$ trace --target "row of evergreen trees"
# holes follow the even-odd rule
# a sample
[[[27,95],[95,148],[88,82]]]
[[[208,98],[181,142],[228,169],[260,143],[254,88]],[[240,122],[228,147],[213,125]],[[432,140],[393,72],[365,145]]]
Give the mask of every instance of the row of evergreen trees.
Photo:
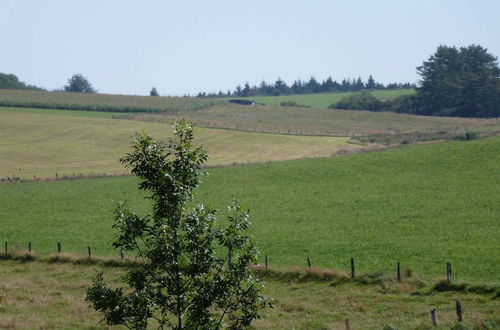
[[[217,93],[208,93],[202,92],[198,93],[197,97],[236,97],[259,96],[272,96],[296,94],[306,94],[330,92],[345,92],[367,90],[392,89],[411,88],[415,88],[415,84],[405,83],[392,83],[385,85],[374,80],[371,74],[365,83],[359,76],[357,79],[343,79],[340,83],[330,77],[323,81],[319,81],[312,77],[307,81],[303,81],[299,79],[295,81],[289,86],[280,78],[273,83],[269,83],[262,81],[259,86],[251,86],[247,81],[243,86],[239,85],[233,91],[229,90],[226,92],[220,91]]]

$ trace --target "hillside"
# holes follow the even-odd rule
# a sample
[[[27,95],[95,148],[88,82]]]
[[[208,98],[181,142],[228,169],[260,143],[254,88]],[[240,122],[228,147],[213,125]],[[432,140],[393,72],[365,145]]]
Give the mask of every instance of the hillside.
[[[497,283],[500,259],[497,249],[500,228],[498,220],[500,200],[500,136],[473,141],[417,146],[380,152],[330,158],[301,160],[211,169],[197,195],[197,199],[223,211],[234,196],[251,210],[252,229],[262,255],[268,254],[270,265],[285,267],[304,264],[308,255],[315,266],[348,269],[349,259],[355,257],[360,272],[393,271],[396,261],[425,278],[443,276],[445,262],[453,262],[456,279],[476,282]],[[132,177],[109,178],[9,185],[0,187],[0,218],[4,219],[0,241],[24,243],[32,241],[36,250],[45,253],[54,251],[56,242],[61,241],[65,250],[85,253],[87,246],[92,246],[96,254],[113,254],[110,244],[113,238],[111,228],[113,207],[119,199],[129,200],[133,208],[145,213],[148,203],[136,189],[136,180]]]
[[[127,172],[118,161],[129,150],[133,135],[137,132],[144,130],[157,139],[166,141],[170,134],[170,124],[162,123],[121,120],[108,118],[111,114],[96,112],[10,108],[0,108],[0,155],[0,179],[15,177],[26,179],[49,177],[78,174],[122,174]],[[196,128],[196,142],[205,146],[211,157],[207,165],[229,165],[235,163],[264,162],[307,157],[323,157],[332,155],[340,148],[347,146],[359,147],[348,143],[349,137],[322,137],[251,133],[228,130]]]
[[[480,119],[418,116],[385,112],[354,111],[306,108],[267,106],[220,105],[197,111],[179,113],[145,114],[134,114],[118,115],[122,118],[158,122],[168,122],[174,119],[183,118],[199,126],[225,128],[248,131],[306,135],[321,135],[366,137],[367,142],[374,135],[384,135],[384,139],[395,140],[411,139],[418,140],[436,140],[450,138],[468,131],[489,131],[500,130],[500,119]]]
[[[332,103],[336,103],[345,97],[353,94],[353,92],[336,92],[332,93],[301,94],[271,96],[234,97],[226,99],[245,99],[253,101],[259,104],[274,106],[280,105],[284,101],[293,101],[300,105],[307,106],[314,108],[328,109],[328,108]],[[393,90],[378,90],[372,91],[373,95],[381,99],[387,99],[394,98],[401,95],[415,94],[415,89],[395,89]]]

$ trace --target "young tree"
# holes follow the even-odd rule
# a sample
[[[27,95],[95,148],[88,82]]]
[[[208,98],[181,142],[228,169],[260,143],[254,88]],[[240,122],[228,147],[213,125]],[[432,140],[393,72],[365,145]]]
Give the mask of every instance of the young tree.
[[[153,87],[150,92],[150,96],[159,96],[159,94],[156,88],[154,87]]]
[[[81,74],[74,74],[68,81],[68,85],[64,86],[64,91],[70,92],[91,93],[95,93],[97,92],[86,78]]]
[[[129,287],[126,292],[121,288],[113,290],[105,285],[102,273],[97,275],[87,293],[87,299],[97,311],[102,312],[108,325],[123,325],[129,328],[146,328],[152,319],[159,328],[188,329],[214,329],[228,326],[233,329],[240,329],[249,326],[254,318],[259,317],[259,308],[269,304],[260,293],[262,285],[248,267],[256,258],[257,250],[251,237],[244,233],[249,226],[248,212],[241,212],[240,207],[236,202],[231,205],[227,225],[223,227],[216,226],[216,212],[200,204],[188,210],[185,204],[193,198],[192,190],[198,186],[203,164],[207,157],[204,149],[192,147],[193,130],[185,121],[174,124],[176,138],[164,145],[144,133],[136,136],[133,151],[120,160],[131,169],[132,173],[141,179],[139,188],[151,193],[149,197],[153,202],[152,215],[142,217],[129,210],[125,204],[120,204],[116,210],[114,227],[120,231],[113,247],[136,251],[139,262],[124,276],[124,281]]]

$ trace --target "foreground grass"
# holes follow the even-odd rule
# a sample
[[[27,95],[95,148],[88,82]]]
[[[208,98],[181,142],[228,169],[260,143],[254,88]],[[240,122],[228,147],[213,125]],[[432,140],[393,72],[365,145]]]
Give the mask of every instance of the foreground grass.
[[[327,109],[332,103],[336,103],[345,97],[352,95],[354,92],[338,92],[334,93],[300,94],[292,95],[270,96],[236,97],[227,99],[248,99],[260,104],[275,106],[279,105],[284,101],[293,101],[300,105],[303,105],[315,108]],[[378,90],[370,92],[376,97],[382,99],[387,99],[394,98],[401,95],[408,95],[416,93],[414,89],[395,89],[393,90]]]
[[[426,279],[445,275],[445,262],[453,262],[454,278],[474,283],[499,283],[500,257],[498,249],[500,202],[500,136],[487,139],[411,147],[380,152],[322,159],[315,159],[211,169],[195,196],[207,205],[223,211],[234,196],[251,210],[252,231],[261,253],[269,255],[269,265],[281,267],[306,264],[306,257],[310,257],[314,266],[349,270],[349,258],[355,257],[359,272],[382,271],[393,274],[396,262],[400,261],[403,269],[409,268]],[[30,240],[40,253],[55,253],[57,240],[62,242],[63,250],[84,253],[90,245],[98,256],[116,254],[111,247],[113,210],[118,200],[129,200],[132,208],[143,214],[148,211],[148,202],[136,188],[137,180],[132,177],[109,178],[9,185],[0,187],[0,218],[2,222],[0,241],[18,242],[24,249]]]
[[[170,125],[166,123],[156,123],[88,117],[101,113],[57,110],[44,110],[0,108],[0,155],[0,178],[15,177],[26,179],[49,177],[78,174],[95,174],[100,173],[119,174],[127,173],[118,160],[129,151],[134,133],[143,130],[161,140],[167,140],[170,134]],[[209,165],[226,165],[234,163],[262,162],[309,157],[329,156],[342,147],[348,145],[348,138],[297,136],[240,132],[236,131],[198,128],[196,132],[196,143],[203,144],[210,154]]]
[[[254,327],[260,329],[345,329],[345,320],[349,319],[350,326],[354,329],[380,329],[390,326],[400,329],[431,329],[430,309],[437,308],[438,329],[448,329],[457,325],[454,307],[456,298],[461,301],[464,312],[464,320],[462,329],[493,329],[500,326],[500,319],[497,313],[500,307],[499,300],[487,295],[456,292],[438,293],[424,286],[417,280],[406,280],[398,282],[389,279],[377,284],[362,285],[354,283],[334,285],[330,282],[289,282],[267,279],[264,294],[275,299],[275,308],[263,311],[263,318],[254,322]],[[101,269],[109,281],[117,283],[124,272],[124,268],[105,267],[94,265],[76,265],[68,263],[26,262],[0,260],[0,294],[3,299],[0,308],[0,329],[62,328],[73,329],[86,329],[107,328],[100,322],[102,316],[89,307],[84,300],[86,290],[91,284],[91,278]]]
[[[255,106],[221,105],[198,111],[174,114],[145,114],[123,115],[124,117],[140,120],[166,122],[175,119],[184,118],[199,126],[226,128],[258,132],[267,132],[306,135],[363,136],[378,134],[383,134],[390,137],[407,133],[417,133],[424,138],[431,139],[440,138],[446,135],[462,134],[466,131],[479,131],[500,130],[500,119],[479,119],[418,116],[385,112],[380,113],[365,111],[341,110],[329,110],[313,108],[304,108],[269,106]]]

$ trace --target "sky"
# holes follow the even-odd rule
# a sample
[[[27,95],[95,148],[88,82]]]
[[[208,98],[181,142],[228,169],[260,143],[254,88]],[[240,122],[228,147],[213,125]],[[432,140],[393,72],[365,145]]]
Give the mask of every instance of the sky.
[[[179,95],[232,90],[239,84],[259,85],[262,80],[273,82],[280,78],[289,84],[298,79],[307,80],[312,76],[320,81],[331,76],[334,80],[361,77],[365,82],[371,73],[376,81],[386,84],[392,82],[419,83],[416,67],[431,56],[439,45],[464,46],[479,44],[498,57],[500,53],[500,0],[417,0],[413,1],[379,0],[353,1],[339,0],[246,0],[185,0],[181,1],[155,0],[0,0],[0,72],[16,74],[21,81],[51,90],[62,88],[73,74],[82,73],[100,93],[147,95],[154,86],[161,95]]]

